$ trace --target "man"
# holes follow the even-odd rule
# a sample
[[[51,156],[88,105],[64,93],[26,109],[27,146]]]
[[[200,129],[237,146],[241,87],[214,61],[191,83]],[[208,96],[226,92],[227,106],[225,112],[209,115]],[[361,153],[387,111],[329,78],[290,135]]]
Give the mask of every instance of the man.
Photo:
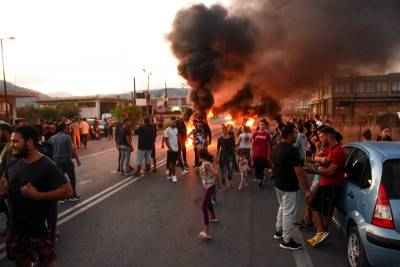
[[[156,122],[153,117],[151,120],[152,124],[151,124],[153,128],[153,132],[152,147],[151,157],[153,162],[153,167],[152,172],[157,172],[157,168],[156,151],[156,147],[155,145],[157,137],[157,127]]]
[[[168,149],[167,154],[167,160],[168,164],[169,174],[167,177],[167,181],[172,179],[172,182],[176,183],[177,179],[175,171],[176,163],[178,156],[178,152],[179,148],[178,143],[178,130],[176,127],[176,122],[177,124],[175,117],[171,117],[170,127],[166,128],[164,132],[164,141]]]
[[[282,127],[281,133],[282,137],[281,142],[277,144],[272,154],[273,171],[272,177],[273,185],[275,189],[278,200],[279,206],[277,217],[275,239],[283,239],[280,245],[281,248],[292,250],[300,249],[302,245],[298,243],[292,238],[294,218],[296,208],[297,196],[299,188],[299,182],[305,192],[305,198],[310,199],[311,195],[306,177],[302,169],[299,151],[292,145],[295,143],[297,136],[296,128],[291,123]]]
[[[138,128],[134,131],[134,135],[138,135],[138,146],[136,159],[137,163],[137,169],[135,173],[135,176],[140,176],[141,174],[141,166],[144,159],[145,163],[145,173],[148,173],[150,170],[151,157],[154,135],[154,129],[150,122],[149,118],[145,116],[144,120],[144,124]]]
[[[35,261],[40,266],[50,267],[55,266],[55,231],[54,222],[48,222],[57,215],[57,201],[63,199],[70,197],[72,193],[72,188],[68,181],[59,168],[49,159],[41,154],[37,149],[38,139],[38,135],[34,128],[30,126],[23,126],[14,130],[11,137],[11,145],[13,156],[16,158],[10,163],[6,173],[6,177],[0,181],[0,195],[6,196],[10,214],[5,238],[7,255],[9,259],[16,262],[16,266],[31,266]]]
[[[10,125],[5,123],[1,123],[0,126],[0,136],[2,149],[0,155],[0,177],[3,177],[6,170],[9,162],[12,156],[11,143],[11,137],[12,129]],[[4,212],[8,216],[8,212],[7,207],[5,201],[1,196],[0,199],[0,213]]]
[[[180,162],[182,168],[189,168],[189,167],[187,163],[186,150],[187,134],[187,130],[186,126],[182,117],[178,119],[177,124],[179,139],[179,145],[180,151],[179,149],[179,154],[178,158]]]
[[[315,116],[315,122],[317,126],[317,127],[321,127],[324,123],[321,121],[320,116],[321,115],[317,114]]]
[[[134,150],[132,143],[132,136],[130,127],[130,123],[129,119],[124,119],[123,124],[123,126],[119,133],[119,138],[121,154],[120,167],[120,174],[122,175],[131,176],[130,161],[131,154]],[[125,166],[125,173],[124,170],[124,164]]]
[[[81,145],[80,134],[80,127],[79,122],[75,119],[72,120],[71,129],[72,133],[72,137],[74,148],[75,149],[79,149]]]
[[[304,127],[302,123],[298,123],[297,126],[298,133],[297,136],[294,146],[298,149],[300,157],[301,163],[302,163],[301,166],[304,166],[306,160],[307,146],[307,138],[304,132]]]
[[[258,126],[259,130],[258,130],[253,134],[252,139],[253,163],[254,161],[255,174],[256,178],[255,181],[258,182],[258,186],[261,191],[264,179],[264,170],[266,165],[269,164],[271,157],[271,136],[267,130],[266,131],[266,126],[265,122],[261,121]]]
[[[389,127],[384,127],[386,126],[382,127],[381,134],[382,135],[378,136],[377,141],[393,141],[390,135],[390,131]]]
[[[61,122],[57,128],[57,134],[51,137],[48,142],[51,144],[53,151],[53,158],[56,164],[61,170],[62,172],[67,174],[71,184],[73,191],[73,196],[65,201],[75,202],[80,200],[80,196],[77,195],[76,186],[76,180],[75,167],[71,157],[76,158],[77,166],[81,166],[81,163],[75,150],[73,147],[71,138],[66,132],[67,128],[65,123]]]
[[[86,119],[87,118],[83,118],[80,124],[80,128],[81,132],[82,142],[84,146],[85,150],[87,148],[87,144],[89,137],[90,130],[90,126]]]
[[[329,236],[328,229],[335,206],[340,196],[341,190],[344,183],[344,168],[346,160],[346,154],[337,139],[337,134],[333,128],[326,127],[319,130],[319,136],[320,142],[329,147],[327,156],[325,160],[320,160],[326,163],[318,169],[310,167],[304,168],[307,172],[320,175],[319,187],[317,188],[310,205],[313,211],[313,220],[317,230],[317,234],[312,238],[307,241],[307,242],[314,247],[319,245]]]

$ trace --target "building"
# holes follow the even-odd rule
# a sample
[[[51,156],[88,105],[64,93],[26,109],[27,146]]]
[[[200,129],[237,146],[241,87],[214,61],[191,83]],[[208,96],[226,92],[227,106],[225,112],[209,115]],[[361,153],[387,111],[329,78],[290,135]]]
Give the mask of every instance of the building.
[[[39,107],[46,107],[51,106],[55,107],[57,104],[64,103],[71,103],[77,106],[80,110],[80,116],[87,118],[95,118],[93,117],[101,118],[101,115],[105,113],[110,113],[113,108],[118,104],[128,104],[132,102],[132,101],[126,98],[123,98],[118,95],[114,96],[81,96],[61,98],[54,98],[46,100],[37,100],[36,102]]]
[[[29,89],[17,86],[11,83],[7,82],[6,84],[7,90],[7,96],[8,108],[9,116],[14,119],[17,117],[17,110],[16,112],[17,104],[17,99],[25,98],[38,97],[39,93],[36,91]],[[6,116],[6,105],[3,81],[1,79],[0,84],[0,115],[3,119],[7,119]]]
[[[315,114],[319,114],[327,118],[332,118],[340,116],[344,118],[350,116],[350,117],[371,116],[382,115],[386,113],[396,113],[400,111],[400,73],[392,73],[387,75],[353,76],[337,78],[325,82],[313,90],[313,94],[311,100],[311,111]]]
[[[191,90],[183,88],[168,88],[166,89],[160,89],[150,90],[150,94],[152,105],[156,107],[156,112],[166,112],[167,110],[172,111],[177,111],[181,110],[185,108],[191,108],[192,106],[189,96]]]

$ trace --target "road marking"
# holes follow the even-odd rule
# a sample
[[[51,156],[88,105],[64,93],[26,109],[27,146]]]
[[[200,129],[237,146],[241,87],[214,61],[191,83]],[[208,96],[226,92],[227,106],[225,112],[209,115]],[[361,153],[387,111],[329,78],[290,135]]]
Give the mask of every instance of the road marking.
[[[90,179],[86,179],[88,180],[81,180],[83,181],[79,182],[79,185],[84,185],[92,182],[92,180]]]
[[[111,151],[118,150],[115,147],[114,148],[105,150],[91,154],[80,157],[78,158],[82,159],[80,160],[92,157],[98,155],[106,153]]]
[[[300,231],[297,227],[293,227],[293,234],[296,240],[300,240],[303,246],[303,248],[298,250],[293,251],[293,254],[295,261],[297,267],[313,267],[313,264],[307,248],[308,244],[304,239],[303,236]]]

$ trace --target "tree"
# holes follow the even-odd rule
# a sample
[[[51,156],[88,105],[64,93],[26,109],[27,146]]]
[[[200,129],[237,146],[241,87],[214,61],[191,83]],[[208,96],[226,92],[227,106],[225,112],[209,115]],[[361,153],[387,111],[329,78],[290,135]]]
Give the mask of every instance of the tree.
[[[67,117],[65,118],[71,119],[79,116],[80,114],[80,109],[73,103],[59,103],[61,104],[57,104],[56,107],[58,114],[58,118]]]
[[[53,120],[58,118],[58,112],[56,108],[51,106],[46,106],[44,107],[40,107],[38,111],[39,111],[39,116],[42,120],[49,121]]]
[[[31,123],[35,123],[38,122],[40,116],[39,111],[39,109],[33,105],[24,105],[26,106],[18,107],[17,110],[17,117],[20,118],[25,118],[27,122]]]
[[[139,122],[141,113],[139,108],[135,105],[117,104],[111,113],[112,113],[114,118],[120,121],[121,121],[124,115],[129,119],[133,128],[135,127],[138,122]]]

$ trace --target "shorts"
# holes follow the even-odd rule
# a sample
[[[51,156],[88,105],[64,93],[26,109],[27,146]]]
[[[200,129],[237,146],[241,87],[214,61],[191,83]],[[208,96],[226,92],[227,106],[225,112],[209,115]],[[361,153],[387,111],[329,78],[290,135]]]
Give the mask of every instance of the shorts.
[[[137,152],[136,163],[137,161],[137,166],[140,166],[142,163],[144,158],[145,161],[145,164],[148,165],[151,163],[151,156],[152,150],[146,150],[138,149]]]
[[[175,151],[168,150],[167,153],[167,162],[169,163],[176,164],[176,162],[178,158],[178,153],[179,152]]]
[[[310,207],[314,210],[320,213],[322,217],[327,218],[331,218],[333,214],[335,206],[337,204],[341,194],[341,190],[342,188],[341,186],[333,185],[326,185],[322,186],[320,185],[317,189],[313,198],[310,204]]]
[[[5,237],[6,249],[9,260],[14,261],[19,261],[30,260],[34,262],[38,262],[47,264],[56,261],[55,246],[55,228],[47,233],[36,235],[29,234],[25,233],[9,228],[6,230]]]

